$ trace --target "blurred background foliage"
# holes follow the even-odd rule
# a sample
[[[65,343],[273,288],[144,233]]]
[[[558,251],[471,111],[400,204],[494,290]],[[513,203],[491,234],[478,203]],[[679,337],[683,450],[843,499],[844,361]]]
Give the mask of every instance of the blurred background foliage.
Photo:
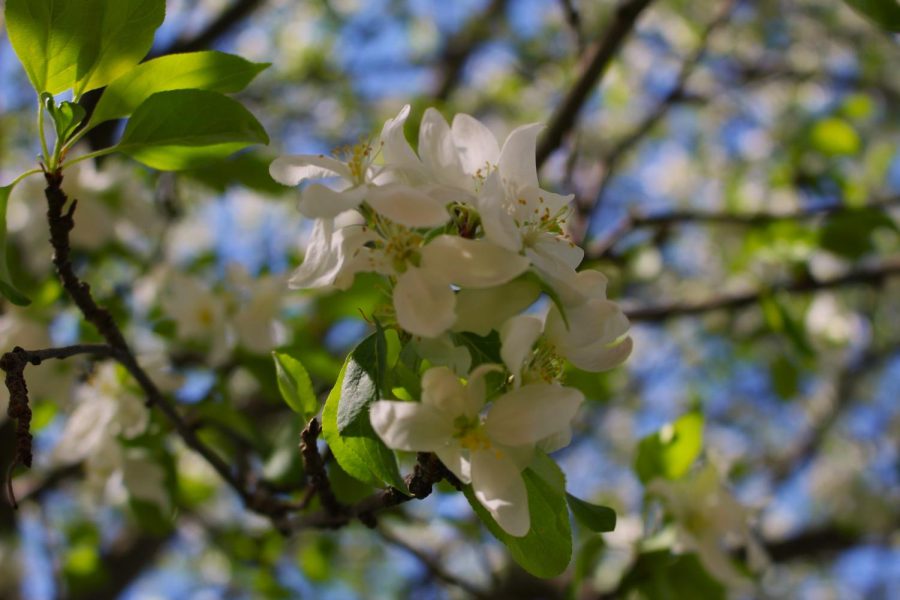
[[[123,442],[130,454],[155,464],[156,492],[142,492],[125,467],[98,483],[86,476],[97,468],[53,452],[77,404],[72,390],[94,385],[87,359],[29,369],[36,440],[35,468],[15,480],[21,508],[0,507],[0,596],[7,598],[124,598],[619,597],[632,590],[659,599],[659,580],[674,598],[717,598],[725,594],[692,555],[638,551],[638,541],[654,533],[654,516],[634,467],[640,440],[693,409],[704,414],[703,452],[727,473],[736,496],[750,508],[773,563],[762,582],[769,598],[893,598],[900,587],[900,276],[900,50],[891,27],[891,2],[659,0],[648,5],[558,142],[542,148],[544,187],[576,195],[578,210],[569,223],[592,266],[610,276],[610,297],[623,303],[632,317],[636,351],[624,367],[603,375],[570,374],[589,399],[572,445],[557,455],[573,494],[617,508],[617,531],[602,536],[576,526],[576,555],[566,575],[542,582],[520,571],[479,523],[460,493],[442,493],[385,515],[373,531],[358,524],[333,532],[304,531],[287,538],[247,510],[198,457],[187,450],[157,414],[147,434]],[[296,194],[269,179],[266,165],[280,153],[328,152],[372,134],[405,103],[414,104],[413,124],[427,106],[475,115],[500,135],[527,121],[557,124],[561,105],[617,17],[617,4],[604,0],[172,0],[152,53],[215,48],[273,64],[240,96],[274,139],[272,145],[195,172],[161,175],[124,161],[108,160],[67,171],[65,188],[80,201],[73,241],[78,268],[116,315],[143,360],[175,395],[198,434],[242,473],[259,473],[273,490],[303,490],[302,464],[296,446],[303,423],[286,417],[268,350],[276,346],[303,361],[321,398],[329,391],[346,353],[370,328],[364,319],[382,300],[376,283],[361,276],[349,293],[321,296],[284,290],[284,278],[301,260],[308,228],[295,209]],[[27,310],[5,305],[0,320],[0,349],[97,340],[65,298],[52,271],[40,181],[33,178],[14,191],[10,206],[14,276],[35,301]],[[32,166],[37,152],[32,92],[5,38],[0,46],[0,166],[3,182]],[[372,492],[329,462],[329,473],[340,499],[351,501]],[[13,424],[0,425],[3,464],[11,460]],[[105,146],[116,130],[99,129],[88,142]],[[187,332],[187,321],[208,325]]]

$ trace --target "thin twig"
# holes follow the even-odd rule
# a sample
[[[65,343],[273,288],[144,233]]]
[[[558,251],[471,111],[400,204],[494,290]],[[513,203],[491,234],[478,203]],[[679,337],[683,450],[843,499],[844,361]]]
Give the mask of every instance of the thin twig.
[[[347,512],[345,506],[337,500],[331,487],[323,461],[317,446],[317,440],[321,430],[321,426],[318,420],[313,416],[301,434],[301,442],[300,447],[306,474],[309,480],[310,488],[316,492],[325,511],[337,518]]]
[[[606,257],[613,248],[636,230],[644,228],[664,228],[694,224],[751,227],[766,226],[778,222],[810,220],[826,216],[855,212],[861,209],[876,210],[884,210],[900,205],[900,195],[888,198],[876,200],[859,207],[849,206],[843,203],[819,206],[787,212],[772,212],[736,213],[682,210],[669,211],[660,214],[650,215],[632,212],[625,217],[603,238],[586,246],[586,257],[594,260]]]
[[[492,596],[474,586],[463,578],[455,576],[443,567],[438,559],[408,543],[384,527],[380,527],[376,529],[381,538],[389,544],[404,551],[414,557],[423,565],[430,575],[463,591],[473,598],[486,600]]]
[[[668,113],[674,105],[684,101],[690,97],[686,90],[688,81],[705,57],[713,34],[729,20],[735,5],[735,0],[728,0],[719,13],[705,28],[701,34],[696,48],[683,62],[673,87],[645,116],[636,126],[610,149],[602,159],[602,177],[595,191],[587,196],[593,200],[585,204],[579,203],[577,207],[578,225],[574,234],[575,240],[583,240],[590,229],[591,220],[597,209],[602,203],[607,189],[621,161],[629,151],[641,142]]]
[[[725,293],[716,295],[704,300],[693,302],[676,302],[654,306],[632,308],[624,311],[632,322],[661,322],[675,317],[699,315],[718,310],[741,308],[758,303],[764,296],[782,292],[795,293],[807,293],[846,286],[861,285],[878,286],[890,277],[900,276],[900,257],[892,257],[874,264],[860,267],[840,276],[823,279],[807,278],[776,283],[764,288],[735,293]]]
[[[634,28],[639,15],[648,7],[652,0],[626,0],[616,8],[613,19],[598,40],[587,49],[583,62],[584,66],[579,76],[551,117],[547,128],[539,143],[536,158],[538,169],[543,164],[552,152],[560,146],[564,138],[574,127],[582,107],[599,82],[627,37]]]
[[[486,9],[463,26],[459,33],[447,40],[437,61],[438,67],[437,83],[434,89],[433,96],[435,100],[442,101],[447,100],[460,82],[463,69],[471,56],[486,39],[508,3],[508,0],[492,0]]]

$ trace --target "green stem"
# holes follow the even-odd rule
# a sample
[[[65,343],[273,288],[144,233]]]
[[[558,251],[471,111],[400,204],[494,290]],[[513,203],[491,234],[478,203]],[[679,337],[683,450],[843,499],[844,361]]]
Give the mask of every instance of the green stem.
[[[44,130],[44,107],[39,98],[38,111],[38,130],[42,151],[42,155],[46,164],[47,168],[51,171],[55,170],[55,164],[51,164],[52,157],[49,152]]]
[[[12,188],[20,182],[27,177],[31,175],[42,173],[42,169],[32,169],[23,173],[18,176],[10,183],[4,186],[0,186],[4,188]]]
[[[80,156],[64,163],[62,168],[64,169],[79,162],[107,155],[117,151],[118,147],[117,145]]]

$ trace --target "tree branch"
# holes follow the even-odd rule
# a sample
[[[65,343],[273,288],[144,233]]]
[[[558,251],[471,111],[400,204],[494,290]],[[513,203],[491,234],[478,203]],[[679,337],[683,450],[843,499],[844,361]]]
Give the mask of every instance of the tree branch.
[[[460,31],[446,42],[438,60],[439,66],[437,81],[433,94],[434,99],[438,101],[444,101],[448,99],[460,82],[463,69],[471,56],[487,37],[495,21],[505,10],[508,0],[492,0],[484,12],[467,22]]]
[[[745,307],[757,303],[763,296],[779,292],[800,293],[808,293],[820,290],[856,285],[878,285],[888,278],[900,275],[900,257],[891,257],[878,263],[858,268],[843,275],[831,278],[818,280],[810,278],[777,283],[766,288],[735,293],[723,293],[701,301],[693,302],[676,302],[654,306],[633,308],[625,311],[629,319],[634,322],[661,322],[675,317],[697,315],[717,310],[733,309]]]
[[[617,54],[624,41],[633,29],[640,14],[648,7],[652,0],[626,0],[617,7],[611,22],[599,39],[587,49],[583,62],[584,66],[574,84],[551,117],[547,128],[538,145],[536,160],[539,169],[552,152],[560,146],[564,138],[574,127],[581,109],[591,93],[600,81],[607,68]]]
[[[339,517],[346,512],[346,507],[337,500],[331,487],[323,461],[317,446],[317,440],[322,427],[314,416],[301,434],[301,442],[300,447],[303,459],[304,467],[310,486],[319,497],[322,505],[326,512],[335,517]]]
[[[613,248],[629,235],[641,228],[664,228],[694,224],[752,227],[766,226],[777,222],[810,220],[820,217],[854,212],[862,208],[878,210],[883,210],[900,205],[900,195],[873,201],[861,207],[853,207],[842,203],[818,206],[801,210],[779,213],[770,212],[740,213],[681,210],[676,210],[654,215],[646,215],[634,211],[624,218],[603,238],[594,243],[589,244],[586,250],[587,258],[595,260],[606,257]]]
[[[202,456],[219,475],[241,498],[250,509],[269,517],[278,528],[283,531],[281,520],[287,509],[262,486],[250,489],[235,474],[226,462],[215,452],[198,438],[195,431],[179,413],[174,403],[163,394],[139,364],[110,313],[96,303],[91,293],[90,286],[78,278],[74,271],[70,258],[69,232],[74,226],[73,214],[78,201],[69,202],[61,186],[63,178],[61,170],[53,173],[45,172],[48,187],[44,190],[48,203],[47,217],[51,233],[51,244],[54,250],[53,262],[65,290],[85,317],[97,330],[114,352],[110,354],[131,374],[141,388],[150,407],[158,407],[188,446]]]
[[[397,536],[392,532],[384,528],[378,528],[377,532],[384,541],[416,558],[425,568],[431,576],[463,591],[473,598],[486,600],[492,596],[479,589],[461,577],[457,577],[448,571],[440,564],[440,560],[433,557],[424,551],[419,549]]]
[[[708,24],[701,34],[697,47],[682,63],[674,86],[638,124],[606,153],[602,160],[603,171],[601,180],[594,193],[590,195],[593,199],[590,203],[577,205],[580,228],[576,233],[576,239],[583,239],[586,232],[590,230],[590,218],[602,201],[608,186],[622,158],[648,134],[664,118],[674,105],[687,99],[686,86],[688,81],[705,56],[713,33],[728,22],[735,4],[735,0],[727,0],[717,17]]]

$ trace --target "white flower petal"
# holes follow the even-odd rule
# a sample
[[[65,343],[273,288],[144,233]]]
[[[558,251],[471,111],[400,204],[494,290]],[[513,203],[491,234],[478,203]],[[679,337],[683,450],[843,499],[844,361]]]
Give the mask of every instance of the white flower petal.
[[[507,283],[525,271],[529,266],[529,261],[524,257],[484,240],[472,240],[450,235],[440,235],[421,250],[423,268],[438,273],[448,281],[462,287],[483,288]]]
[[[398,450],[427,452],[437,450],[450,442],[453,432],[453,425],[444,414],[423,403],[381,400],[373,403],[370,409],[370,420],[374,430],[389,448]]]
[[[533,252],[548,262],[544,264],[560,263],[571,269],[576,269],[583,259],[584,255],[584,250],[570,240],[561,237],[556,235],[546,234],[540,237],[531,247]]]
[[[600,372],[614,368],[620,365],[626,360],[633,350],[633,341],[631,337],[627,337],[616,344],[611,346],[606,343],[574,348],[564,348],[563,353],[566,358],[579,369],[591,372]]]
[[[461,415],[471,416],[466,405],[466,390],[458,376],[446,367],[435,367],[427,370],[422,377],[422,403],[431,407],[445,414],[451,420]]]
[[[414,176],[420,175],[423,170],[423,166],[405,138],[403,129],[410,112],[410,105],[405,105],[395,118],[390,119],[385,123],[381,134],[382,152],[387,168],[396,169]]]
[[[486,180],[478,197],[476,206],[479,212],[486,239],[498,245],[514,252],[520,251],[523,245],[522,234],[515,222],[514,218],[507,209],[504,192],[500,184],[499,175],[495,170]]]
[[[509,372],[513,374],[516,384],[520,383],[521,371],[527,358],[531,355],[534,344],[542,333],[543,325],[541,319],[530,315],[517,315],[507,320],[500,329],[501,349],[501,357]]]
[[[465,484],[471,483],[471,464],[468,458],[465,457],[460,446],[453,444],[449,444],[434,451],[443,464],[458,478]]]
[[[537,442],[537,447],[544,452],[549,454],[568,446],[571,442],[573,433],[571,427],[566,427]]]
[[[366,200],[375,211],[393,221],[402,225],[415,228],[425,227],[430,228],[439,226],[444,224],[450,219],[450,215],[442,202],[419,190],[410,186],[395,183],[383,186],[370,188]]]
[[[578,389],[549,384],[530,384],[518,388],[503,395],[494,402],[489,411],[484,424],[485,430],[490,438],[498,443],[513,446],[519,446],[533,444],[558,432],[569,426],[583,400],[583,395]]]
[[[334,220],[329,219],[320,219],[315,221],[306,250],[303,262],[294,272],[288,282],[289,287],[293,289],[310,289],[327,288],[332,286],[347,287],[338,283],[342,273],[348,281],[341,282],[349,285],[355,271],[344,274],[348,259],[374,236],[371,232],[360,226],[350,226],[335,230]]]
[[[333,218],[346,211],[355,208],[360,205],[366,194],[366,187],[355,187],[340,191],[336,191],[324,185],[314,182],[302,190],[298,207],[300,213],[309,218]]]
[[[492,329],[512,316],[531,306],[539,298],[541,290],[536,282],[525,279],[518,279],[500,286],[482,289],[462,289],[457,294],[457,320],[453,327],[453,331],[470,331],[482,336],[488,335]]]
[[[526,486],[518,467],[509,455],[498,449],[490,449],[472,453],[471,464],[472,489],[477,499],[488,511],[504,531],[513,536],[520,537],[526,535],[530,528],[530,518]]]
[[[500,175],[505,184],[518,189],[527,186],[538,187],[538,181],[536,165],[536,143],[539,132],[544,128],[541,124],[531,124],[518,127],[507,138],[500,152],[498,163]]]
[[[270,164],[269,173],[275,181],[284,185],[294,186],[307,179],[318,179],[334,177],[341,177],[351,181],[352,177],[350,170],[345,163],[333,158],[322,155],[294,155],[279,157]]]
[[[459,113],[454,117],[451,128],[453,140],[459,152],[460,161],[465,172],[471,176],[480,170],[485,177],[489,169],[498,163],[500,150],[496,139],[489,129],[476,119],[466,114]]]
[[[393,301],[399,325],[408,332],[425,337],[436,337],[451,327],[455,320],[455,295],[449,284],[448,280],[429,270],[409,267],[398,279],[393,292]]]
[[[475,368],[469,375],[466,387],[467,405],[467,414],[471,416],[478,415],[483,407],[487,398],[486,389],[486,383],[485,379],[490,372],[502,372],[502,366],[495,364],[482,364]]]
[[[568,328],[556,306],[550,308],[545,328],[548,337],[553,343],[562,348],[584,347],[610,344],[628,331],[629,323],[627,318],[619,305],[608,300],[593,299],[578,305],[564,307],[568,324]]]
[[[449,126],[443,116],[435,108],[428,108],[423,116],[419,132],[418,152],[421,159],[430,172],[433,178],[442,183],[456,185],[464,184],[468,179],[463,171]]]

